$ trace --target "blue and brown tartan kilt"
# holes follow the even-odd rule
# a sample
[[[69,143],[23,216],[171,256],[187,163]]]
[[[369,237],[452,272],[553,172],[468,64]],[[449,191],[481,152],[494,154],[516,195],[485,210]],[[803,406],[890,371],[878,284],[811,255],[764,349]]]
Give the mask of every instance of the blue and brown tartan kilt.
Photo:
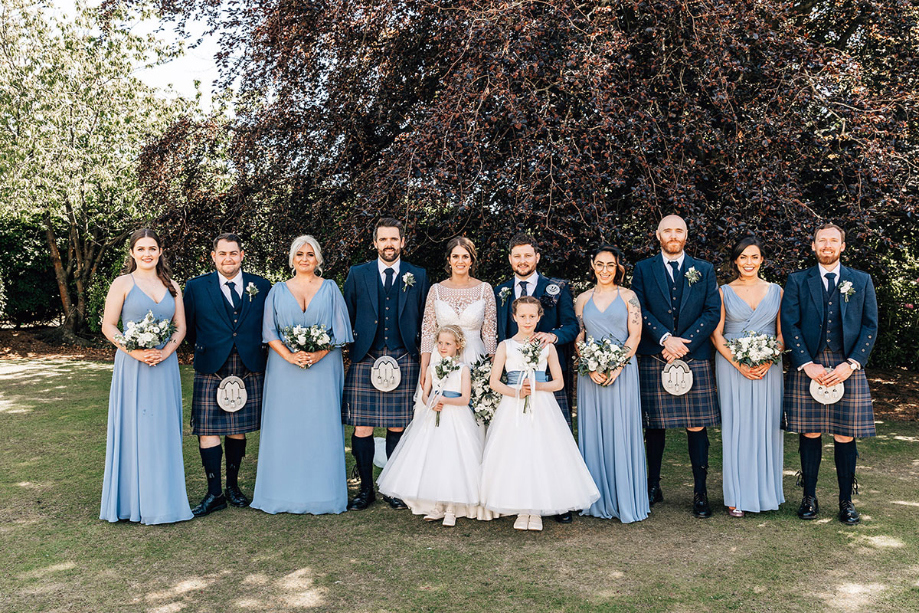
[[[420,373],[420,364],[406,352],[397,357],[393,352],[383,351],[371,351],[359,362],[352,362],[345,378],[342,403],[342,420],[346,425],[397,428],[406,427],[412,420],[414,413],[414,397]],[[395,357],[401,372],[401,381],[397,388],[389,392],[381,392],[371,384],[371,373],[374,362],[383,355],[391,355]]]
[[[872,401],[869,386],[863,369],[855,371],[844,383],[845,390],[842,398],[836,404],[824,405],[814,400],[810,394],[810,379],[804,371],[791,367],[787,374],[784,398],[785,429],[791,432],[804,433],[826,433],[859,438],[876,436]],[[825,366],[833,368],[847,359],[840,353],[825,350],[814,360]]]
[[[572,424],[570,408],[568,400],[567,385],[564,388],[553,393],[556,400],[570,428]],[[551,380],[551,375],[549,377]]]
[[[685,360],[693,374],[693,382],[691,390],[682,396],[671,395],[662,387],[661,374],[666,363],[654,356],[642,355],[639,359],[639,373],[641,404],[644,427],[655,429],[703,427],[719,425],[721,421],[720,408],[711,360]]]
[[[203,374],[196,371],[194,377],[191,423],[192,434],[200,436],[242,434],[259,430],[260,426],[264,380],[264,373],[248,371],[234,346],[226,362],[216,373]],[[244,381],[247,397],[246,405],[237,412],[226,412],[217,405],[216,395],[218,387],[222,379],[232,375],[238,376]]]

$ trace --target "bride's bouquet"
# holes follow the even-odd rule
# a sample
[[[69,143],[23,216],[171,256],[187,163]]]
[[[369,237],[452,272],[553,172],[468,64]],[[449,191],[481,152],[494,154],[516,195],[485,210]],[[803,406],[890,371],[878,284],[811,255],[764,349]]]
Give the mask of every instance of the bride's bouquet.
[[[157,320],[150,309],[143,319],[137,322],[131,321],[126,322],[124,332],[115,336],[115,340],[123,346],[128,352],[138,349],[154,349],[168,340],[176,330],[175,324],[169,319]]]
[[[596,340],[592,337],[587,337],[586,341],[579,341],[577,345],[579,356],[578,373],[583,376],[589,376],[589,372],[597,372],[604,375],[608,375],[625,364],[629,358],[628,354],[630,350],[628,346],[615,344],[611,338],[607,337]]]
[[[313,352],[333,349],[335,346],[325,326],[320,324],[307,327],[299,325],[284,327],[280,329],[283,342],[293,351]]]
[[[501,395],[490,387],[490,380],[492,368],[492,364],[487,356],[482,356],[471,365],[471,390],[470,405],[478,423],[486,426],[490,423],[501,400]]]
[[[523,376],[518,385],[522,387],[522,384],[525,379],[530,379],[531,393],[535,392],[535,373],[538,367],[542,351],[542,344],[537,340],[532,338],[522,345],[521,352],[526,368]],[[529,405],[530,396],[526,396],[524,404],[523,413],[527,413]]]
[[[769,364],[778,362],[782,354],[777,337],[766,334],[759,334],[749,330],[745,336],[726,341],[726,345],[736,362],[750,367],[754,367],[769,363]]]

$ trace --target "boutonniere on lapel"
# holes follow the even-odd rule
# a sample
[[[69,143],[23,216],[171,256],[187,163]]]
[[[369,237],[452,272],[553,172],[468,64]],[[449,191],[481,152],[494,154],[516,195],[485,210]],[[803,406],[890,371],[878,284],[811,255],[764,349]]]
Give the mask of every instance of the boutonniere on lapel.
[[[401,291],[406,292],[411,287],[415,286],[415,278],[413,274],[408,272],[402,275],[402,280],[403,286]]]
[[[848,302],[851,296],[855,294],[855,291],[852,282],[848,280],[846,280],[839,284],[838,288],[840,293],[844,296],[845,301]]]
[[[259,292],[257,286],[253,282],[249,282],[245,289],[245,290],[248,295],[250,303]]]
[[[555,308],[561,292],[561,288],[560,286],[563,282],[553,279],[551,283],[546,286],[544,293],[540,298],[540,302],[542,303],[544,308]]]
[[[507,300],[512,293],[512,289],[509,287],[505,287],[500,290],[499,295],[501,302],[501,307],[505,306]]]
[[[701,273],[693,266],[688,269],[684,275],[688,282],[690,286],[697,282],[701,279]]]

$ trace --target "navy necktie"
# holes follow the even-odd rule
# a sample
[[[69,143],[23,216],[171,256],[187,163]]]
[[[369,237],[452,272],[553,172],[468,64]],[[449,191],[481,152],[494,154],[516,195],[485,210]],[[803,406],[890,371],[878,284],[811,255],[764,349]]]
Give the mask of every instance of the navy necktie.
[[[394,269],[388,266],[384,271],[385,276],[386,274],[386,279],[384,287],[387,294],[391,289],[393,285]]]
[[[523,297],[528,295],[527,290],[528,281],[521,281],[519,282],[520,292],[520,297]]]
[[[230,291],[231,300],[233,305],[234,310],[238,310],[241,304],[241,299],[235,290],[235,282],[229,280],[226,284]]]
[[[669,261],[668,264],[672,269],[672,273],[673,281],[677,280],[679,272],[679,265],[677,261]]]
[[[829,272],[824,275],[827,281],[827,286],[826,288],[828,296],[832,296],[836,286],[835,281],[836,273]]]

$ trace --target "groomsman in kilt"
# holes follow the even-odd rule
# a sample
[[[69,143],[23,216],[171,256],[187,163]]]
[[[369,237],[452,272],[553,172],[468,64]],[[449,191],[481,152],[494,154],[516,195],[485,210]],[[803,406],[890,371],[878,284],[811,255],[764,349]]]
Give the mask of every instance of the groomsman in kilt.
[[[244,253],[239,237],[234,234],[221,234],[214,239],[211,257],[217,270],[190,280],[185,285],[184,302],[187,325],[186,339],[194,348],[194,386],[191,421],[192,433],[199,436],[199,450],[208,483],[208,493],[192,511],[196,518],[227,507],[227,502],[238,507],[247,507],[251,501],[240,490],[237,480],[241,461],[245,454],[247,432],[257,431],[260,427],[262,394],[267,355],[262,342],[262,322],[265,298],[272,287],[267,279],[241,271]],[[222,381],[231,375],[242,379],[247,397],[243,407],[231,413],[218,406],[217,395]],[[225,436],[226,460],[226,490],[221,489],[221,435]]]
[[[859,523],[860,517],[852,502],[857,452],[855,438],[875,436],[874,417],[869,387],[863,369],[876,341],[878,326],[878,311],[875,290],[869,274],[840,265],[840,256],[845,247],[845,231],[833,224],[824,224],[816,230],[812,244],[819,265],[789,275],[781,306],[781,325],[792,357],[785,390],[784,407],[788,431],[798,432],[801,463],[800,481],[804,488],[803,499],[798,511],[799,518],[808,520],[816,518],[819,511],[816,495],[816,486],[822,453],[821,433],[832,434],[839,492],[839,521],[850,526]],[[809,394],[812,380],[827,388],[844,382],[844,395],[835,404],[821,404]]]
[[[392,218],[383,218],[377,223],[373,233],[373,240],[378,256],[375,260],[350,268],[343,291],[353,330],[354,342],[350,347],[350,366],[345,379],[342,406],[343,423],[354,426],[351,444],[360,483],[359,493],[348,503],[348,509],[363,510],[374,502],[373,460],[375,448],[373,437],[374,427],[387,427],[386,444],[387,456],[391,456],[414,412],[413,398],[420,373],[420,331],[428,287],[427,271],[400,259],[405,243],[402,222]],[[374,386],[374,364],[386,356],[391,357],[398,365],[400,380],[397,387],[384,392]],[[408,508],[402,500],[384,496],[384,500],[394,509]],[[394,368],[385,366],[390,374]]]
[[[541,302],[544,312],[533,336],[544,345],[554,344],[558,353],[565,383],[564,388],[554,393],[557,402],[567,422],[571,426],[572,383],[571,368],[572,345],[579,331],[570,285],[567,280],[542,276],[536,269],[540,256],[539,245],[533,237],[524,233],[517,233],[509,242],[508,247],[510,264],[515,275],[494,288],[496,297],[497,319],[497,339],[499,343],[515,335],[518,329],[512,313],[512,302],[522,296],[533,296]],[[572,523],[572,514],[568,512],[555,517],[559,523]]]
[[[632,285],[642,308],[643,322],[642,337],[638,347],[641,402],[645,428],[649,497],[651,505],[663,500],[660,476],[667,427],[687,429],[689,454],[694,480],[693,516],[703,518],[711,517],[706,485],[709,443],[706,427],[720,424],[720,413],[711,360],[713,352],[710,336],[720,321],[721,301],[713,265],[686,254],[684,248],[688,235],[686,222],[680,216],[670,215],[660,221],[656,234],[662,253],[636,263]],[[692,388],[683,395],[673,395],[663,387],[662,374],[666,366],[677,360],[685,362],[693,376]]]

